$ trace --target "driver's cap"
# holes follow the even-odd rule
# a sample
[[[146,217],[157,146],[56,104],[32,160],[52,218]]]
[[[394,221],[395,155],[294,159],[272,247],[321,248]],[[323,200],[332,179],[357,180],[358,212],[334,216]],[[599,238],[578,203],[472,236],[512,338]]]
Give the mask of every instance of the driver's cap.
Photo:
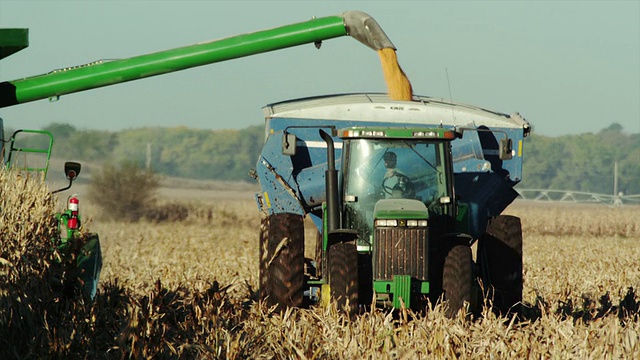
[[[383,159],[386,161],[396,161],[397,157],[395,153],[394,152],[388,151],[383,155]]]

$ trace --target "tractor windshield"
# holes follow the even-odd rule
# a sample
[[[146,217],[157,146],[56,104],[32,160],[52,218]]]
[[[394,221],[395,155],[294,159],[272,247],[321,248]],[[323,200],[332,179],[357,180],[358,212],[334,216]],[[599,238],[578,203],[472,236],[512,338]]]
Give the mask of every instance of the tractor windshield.
[[[443,146],[442,142],[393,139],[355,139],[345,142],[345,169],[343,176],[345,194],[345,225],[361,232],[361,238],[368,239],[372,232],[373,216],[373,211],[376,201],[385,198],[404,198],[420,200],[428,206],[437,201],[440,197],[449,196],[449,187],[446,180],[446,171],[443,164]]]

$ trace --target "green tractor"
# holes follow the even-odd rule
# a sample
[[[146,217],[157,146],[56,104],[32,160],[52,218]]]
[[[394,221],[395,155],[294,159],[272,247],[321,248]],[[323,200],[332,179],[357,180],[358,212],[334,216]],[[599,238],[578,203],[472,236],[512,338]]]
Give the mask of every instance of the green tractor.
[[[521,232],[519,220],[508,226],[513,231],[507,236],[482,236],[478,239],[470,235],[468,205],[455,200],[456,196],[451,141],[462,137],[461,133],[441,128],[356,127],[338,131],[337,135],[342,141],[341,177],[339,183],[334,164],[329,160],[327,175],[327,192],[322,243],[317,256],[318,266],[324,280],[314,281],[321,286],[320,293],[324,301],[333,297],[351,315],[372,303],[383,307],[424,309],[428,301],[434,304],[441,300],[447,301],[447,313],[451,316],[467,306],[469,310],[477,310],[484,296],[488,295],[480,285],[486,285],[486,291],[500,289],[491,294],[499,308],[507,311],[522,300]],[[334,159],[332,137],[325,133],[321,137],[327,142],[328,158]],[[480,256],[473,260],[472,247],[478,241]],[[492,221],[502,223],[509,217],[499,216]],[[486,230],[495,234],[495,226],[490,223]],[[496,252],[501,246],[508,249],[501,255]]]
[[[79,200],[76,193],[67,197],[65,208],[62,212],[54,214],[58,229],[55,236],[52,240],[52,246],[56,248],[62,256],[60,262],[70,261],[75,264],[75,277],[78,282],[70,285],[75,288],[80,288],[82,293],[93,299],[96,295],[98,281],[102,265],[102,258],[99,238],[97,234],[83,234],[81,230],[82,221],[79,209]],[[49,169],[49,164],[54,141],[52,133],[42,130],[16,130],[9,139],[5,141],[2,119],[0,119],[0,134],[2,141],[2,160],[6,169],[39,175],[45,180]],[[73,181],[77,179],[81,169],[81,164],[76,162],[64,162],[64,172],[69,183],[66,187],[55,190],[51,194],[56,194],[71,188]]]

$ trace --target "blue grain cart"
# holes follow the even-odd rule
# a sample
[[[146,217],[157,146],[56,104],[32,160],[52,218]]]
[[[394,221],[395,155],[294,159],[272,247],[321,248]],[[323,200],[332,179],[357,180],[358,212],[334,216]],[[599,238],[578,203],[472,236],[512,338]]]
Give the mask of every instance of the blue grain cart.
[[[491,295],[497,308],[507,312],[522,299],[522,240],[520,219],[500,214],[518,196],[513,188],[522,178],[523,142],[530,130],[529,123],[516,113],[508,115],[430,97],[414,96],[412,101],[390,100],[386,94],[363,94],[325,96],[280,102],[264,107],[266,141],[254,172],[262,187],[255,197],[262,214],[260,265],[261,294],[269,304],[294,306],[336,299],[341,308],[352,314],[373,304],[392,307],[423,308],[427,301],[447,300],[451,316],[468,303],[473,308],[484,295]],[[304,217],[310,218],[317,229],[317,238],[305,240],[310,245],[315,244],[315,258],[305,259]],[[478,243],[477,255],[472,259],[472,246]]]

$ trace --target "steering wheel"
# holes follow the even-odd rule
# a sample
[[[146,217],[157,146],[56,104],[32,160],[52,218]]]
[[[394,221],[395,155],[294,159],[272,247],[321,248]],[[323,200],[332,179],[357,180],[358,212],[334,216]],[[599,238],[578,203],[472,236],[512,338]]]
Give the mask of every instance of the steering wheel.
[[[415,196],[414,186],[413,185],[409,178],[404,175],[396,173],[391,177],[385,178],[382,183],[382,189],[385,194],[393,196],[395,190],[400,190],[402,197],[410,197]],[[392,179],[390,178],[397,177],[397,181],[394,186],[390,186],[386,184],[387,180]]]
[[[382,188],[383,193],[390,195],[392,194],[392,192],[393,188],[386,185],[386,181],[390,179],[385,177],[382,182],[381,188]]]

